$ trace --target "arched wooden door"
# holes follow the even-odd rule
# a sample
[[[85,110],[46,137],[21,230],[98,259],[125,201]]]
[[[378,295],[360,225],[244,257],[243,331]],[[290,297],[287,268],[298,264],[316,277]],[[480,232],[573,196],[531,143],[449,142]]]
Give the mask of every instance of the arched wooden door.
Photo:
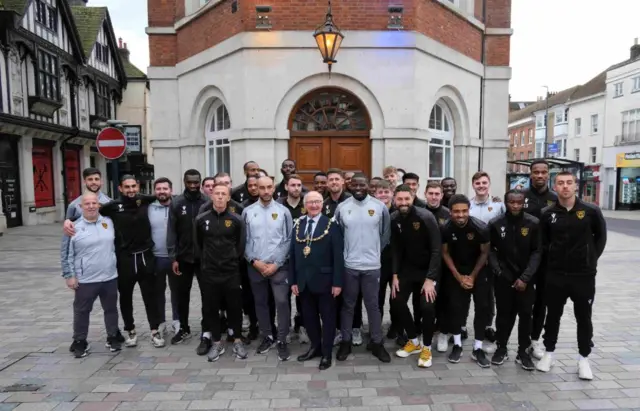
[[[345,171],[362,172],[370,176],[371,168],[370,117],[362,102],[352,94],[344,90],[332,88],[315,90],[302,97],[296,105],[290,116],[289,125],[290,134],[289,157],[297,162],[298,173],[302,176],[304,185],[311,185],[314,175],[321,170],[325,172],[330,168],[339,168]]]

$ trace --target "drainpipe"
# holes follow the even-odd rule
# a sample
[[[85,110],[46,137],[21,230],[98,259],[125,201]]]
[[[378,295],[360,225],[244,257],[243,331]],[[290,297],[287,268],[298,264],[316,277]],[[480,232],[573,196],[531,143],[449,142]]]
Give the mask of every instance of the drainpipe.
[[[481,146],[478,155],[478,171],[482,171],[483,167],[484,147],[484,106],[485,84],[486,69],[485,65],[486,59],[486,25],[486,18],[487,14],[486,3],[487,0],[483,0],[482,11],[482,16],[485,27],[481,34],[482,43],[481,46],[481,62],[483,66],[483,74],[480,80],[480,101],[479,110],[480,108],[479,117],[479,137],[481,140]]]
[[[61,154],[62,158],[62,170],[61,172],[63,180],[63,191],[64,205],[65,213],[69,204],[72,200],[68,198],[67,189],[67,185],[65,161],[65,153],[67,142],[72,139],[78,136],[80,132],[79,128],[74,127],[72,133],[61,142],[60,149]]]

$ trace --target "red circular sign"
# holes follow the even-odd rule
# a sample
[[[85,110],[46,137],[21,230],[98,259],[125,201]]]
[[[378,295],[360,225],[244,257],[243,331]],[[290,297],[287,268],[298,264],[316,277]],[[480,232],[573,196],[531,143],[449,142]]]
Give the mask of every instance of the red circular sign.
[[[119,158],[126,152],[126,139],[123,133],[118,129],[113,127],[109,127],[103,129],[98,135],[96,139],[96,145],[99,153],[108,160],[114,160]]]

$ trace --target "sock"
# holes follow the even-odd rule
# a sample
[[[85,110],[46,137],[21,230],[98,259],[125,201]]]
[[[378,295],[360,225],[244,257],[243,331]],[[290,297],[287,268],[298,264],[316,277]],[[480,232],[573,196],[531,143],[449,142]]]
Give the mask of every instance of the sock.
[[[474,350],[481,349],[482,349],[483,342],[480,340],[475,340],[474,343]]]
[[[461,334],[458,334],[453,336],[454,340],[454,345],[460,346],[461,348],[462,344]]]
[[[424,346],[429,350],[431,350],[431,345],[427,345],[429,346]]]
[[[233,336],[234,334],[233,330],[232,329],[228,329],[227,333],[228,333],[229,336]]]
[[[412,343],[416,346],[420,345],[419,344],[419,340],[418,338],[415,338],[411,339]]]
[[[584,357],[580,355],[579,356],[579,360],[584,360],[588,361],[588,357]]]
[[[467,327],[461,327],[462,331],[467,331]]]
[[[273,340],[273,336],[272,335],[268,335],[267,337],[272,340]]]
[[[206,338],[211,339],[211,332],[204,332],[203,334],[203,338]]]

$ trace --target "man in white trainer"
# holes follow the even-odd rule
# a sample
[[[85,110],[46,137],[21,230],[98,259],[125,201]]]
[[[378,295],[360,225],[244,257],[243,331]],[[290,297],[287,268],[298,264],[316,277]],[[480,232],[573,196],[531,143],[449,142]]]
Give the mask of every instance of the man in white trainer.
[[[591,342],[593,337],[592,306],[595,295],[597,263],[605,248],[607,239],[606,222],[600,209],[596,206],[582,201],[576,197],[576,179],[570,172],[564,171],[556,175],[554,189],[558,196],[557,202],[543,210],[540,220],[540,226],[543,248],[546,252],[547,268],[546,272],[545,299],[548,312],[544,329],[544,343],[546,352],[535,368],[540,371],[549,372],[555,361],[553,356],[558,337],[561,319],[567,299],[572,299],[577,328],[577,335],[579,356],[578,365],[578,377],[584,380],[593,380],[593,375],[588,358],[591,351]]]

